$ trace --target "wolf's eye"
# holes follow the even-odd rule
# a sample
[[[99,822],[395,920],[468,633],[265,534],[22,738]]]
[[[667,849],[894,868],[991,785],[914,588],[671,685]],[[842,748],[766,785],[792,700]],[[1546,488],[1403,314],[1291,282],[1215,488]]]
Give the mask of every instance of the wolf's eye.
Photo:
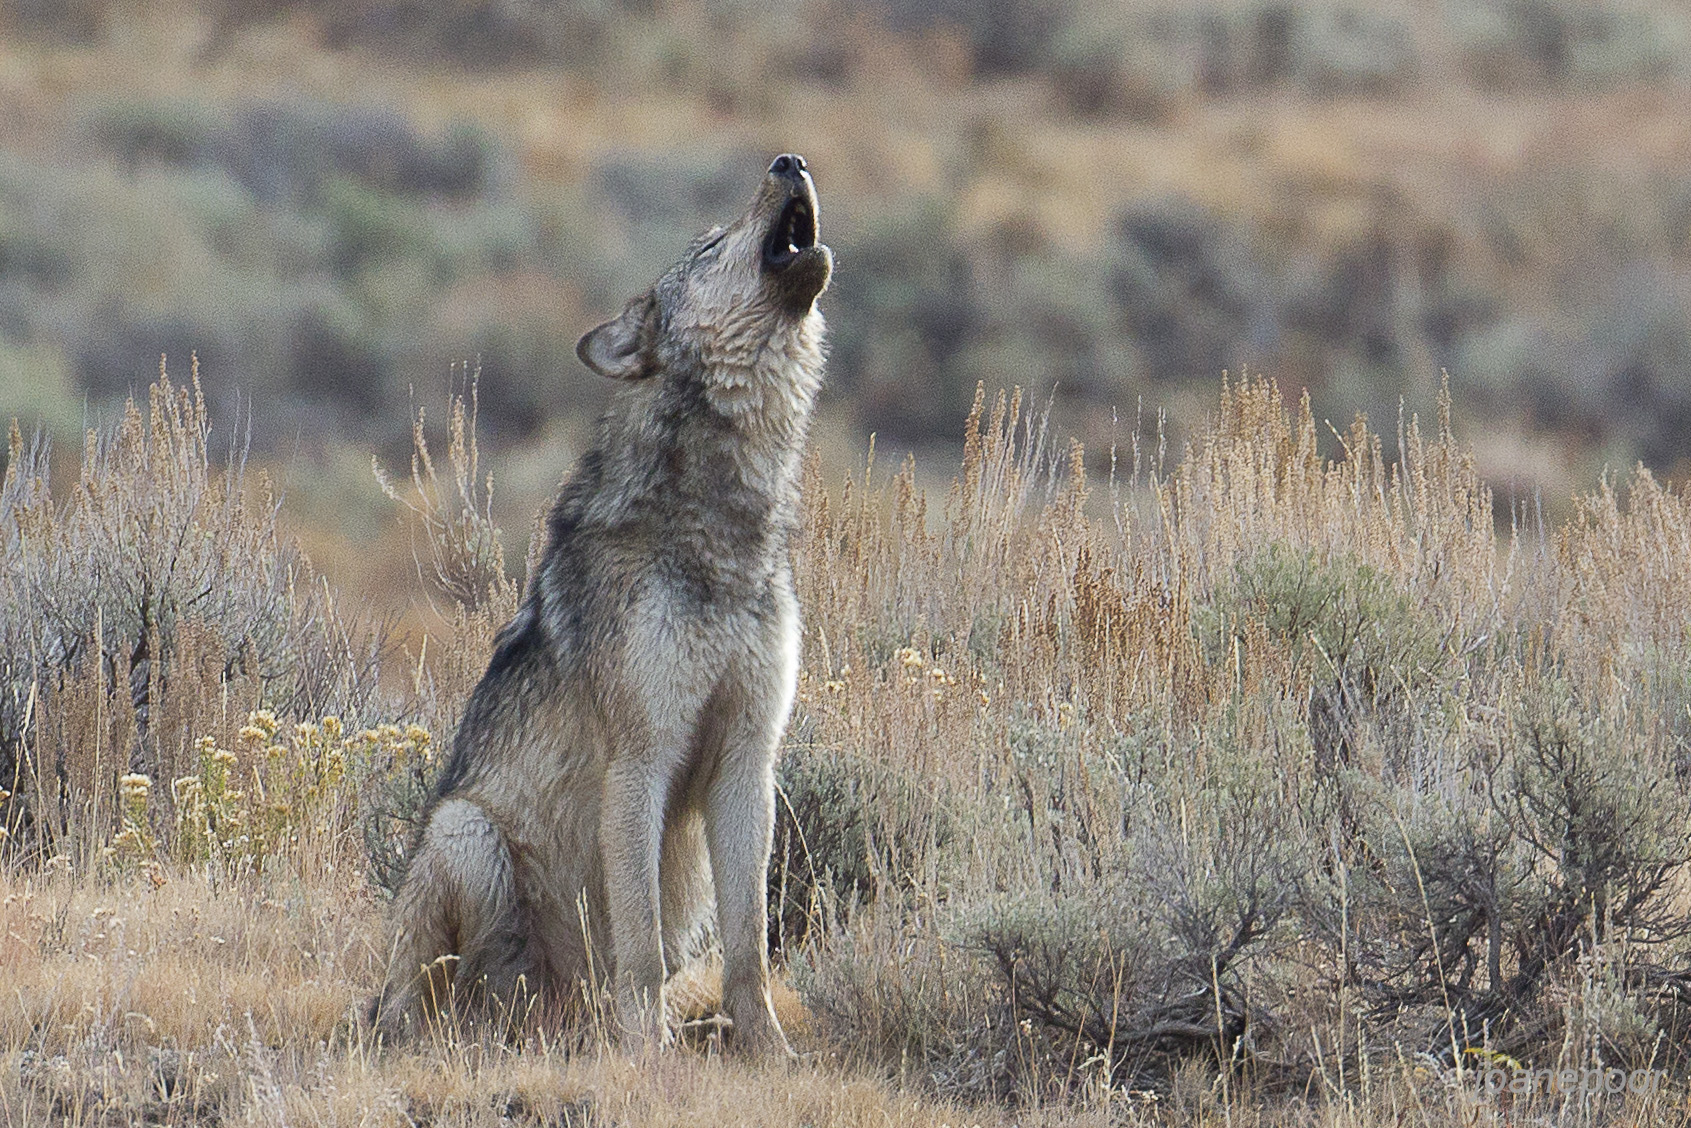
[[[701,256],[714,252],[725,237],[727,233],[726,229],[718,229],[704,235],[694,255]]]

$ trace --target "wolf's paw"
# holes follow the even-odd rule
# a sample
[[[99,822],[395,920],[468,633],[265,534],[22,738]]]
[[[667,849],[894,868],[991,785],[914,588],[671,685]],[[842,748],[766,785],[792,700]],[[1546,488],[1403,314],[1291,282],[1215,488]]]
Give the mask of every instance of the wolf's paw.
[[[363,1025],[378,1047],[397,1048],[414,1041],[417,1023],[416,1017],[404,1010],[379,1008],[379,996],[365,1009]]]
[[[666,1020],[661,995],[655,1004],[646,1004],[630,995],[620,999],[614,1013],[613,1024],[614,1040],[619,1053],[631,1059],[639,1059],[666,1049],[674,1043],[675,1035]]]
[[[800,1058],[790,1045],[778,1023],[773,1018],[761,1017],[746,1023],[743,1027],[738,1021],[729,1032],[728,1045],[732,1053],[764,1064],[796,1063]]]

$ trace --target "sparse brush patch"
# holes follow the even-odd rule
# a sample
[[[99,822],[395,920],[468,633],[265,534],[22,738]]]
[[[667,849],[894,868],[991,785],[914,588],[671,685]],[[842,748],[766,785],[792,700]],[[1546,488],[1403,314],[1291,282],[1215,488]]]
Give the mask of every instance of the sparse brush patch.
[[[772,952],[793,953],[815,934],[840,924],[851,911],[876,899],[884,891],[896,891],[916,879],[914,868],[927,856],[949,844],[957,829],[944,797],[924,790],[917,782],[837,748],[823,748],[791,738],[777,767],[778,801],[773,853],[768,876],[770,914],[769,941]]]
[[[262,475],[248,476],[240,443],[220,453],[195,372],[188,387],[175,386],[162,372],[143,409],[131,401],[114,430],[88,432],[79,479],[58,499],[53,494],[45,439],[26,444],[14,423],[0,504],[0,776],[15,782],[5,821],[18,849],[63,851],[83,827],[102,839],[117,816],[118,777],[131,772],[167,782],[196,768],[195,738],[210,731],[227,740],[236,721],[261,702],[290,715],[357,715],[371,699],[383,636],[382,626],[343,612],[330,588],[278,529],[271,487]]]

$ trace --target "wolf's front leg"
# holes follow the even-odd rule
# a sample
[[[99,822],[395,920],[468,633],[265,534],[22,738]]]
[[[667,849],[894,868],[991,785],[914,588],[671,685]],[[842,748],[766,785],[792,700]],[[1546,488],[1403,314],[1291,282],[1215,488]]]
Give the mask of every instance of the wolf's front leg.
[[[773,1009],[767,953],[767,878],[775,811],[773,764],[790,705],[791,691],[780,670],[748,679],[735,701],[706,801],[706,830],[717,900],[718,924],[724,959],[723,1002],[733,1026],[732,1041],[737,1051],[764,1058],[794,1058]]]
[[[664,967],[661,930],[659,870],[664,796],[662,782],[648,760],[643,756],[613,757],[607,767],[600,826],[600,841],[612,938],[613,1000],[616,1035],[621,1046],[635,1054],[667,1040],[662,994]]]

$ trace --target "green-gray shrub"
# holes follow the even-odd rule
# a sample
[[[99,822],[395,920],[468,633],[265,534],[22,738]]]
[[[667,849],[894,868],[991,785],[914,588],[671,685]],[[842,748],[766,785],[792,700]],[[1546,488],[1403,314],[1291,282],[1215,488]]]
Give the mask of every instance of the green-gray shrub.
[[[1343,773],[1354,836],[1336,847],[1345,870],[1347,914],[1354,933],[1347,941],[1335,931],[1337,905],[1313,895],[1303,911],[1352,955],[1359,984],[1382,1016],[1422,1007],[1438,1017],[1419,1031],[1425,1049],[1444,1057],[1480,1043],[1518,1047],[1560,1018],[1543,989],[1578,974],[1577,967],[1620,942],[1631,946],[1632,976],[1649,976],[1653,951],[1691,934],[1691,926],[1674,905],[1674,891],[1691,858],[1691,803],[1666,758],[1635,754],[1628,725],[1583,700],[1569,681],[1553,675],[1522,692],[1497,743],[1478,741],[1440,778],[1429,771],[1420,786],[1404,786],[1353,770]]]
[[[802,738],[803,720],[795,723],[799,738],[790,738],[777,767],[778,792],[773,854],[767,880],[770,910],[769,937],[771,949],[789,952],[804,944],[814,931],[838,925],[852,908],[873,902],[883,892],[906,884],[921,861],[946,845],[954,834],[952,820],[943,800],[861,758],[815,745]]]
[[[1360,720],[1371,719],[1384,729],[1399,769],[1416,732],[1415,710],[1425,705],[1421,690],[1436,683],[1451,664],[1448,635],[1429,609],[1419,607],[1386,573],[1348,557],[1322,562],[1314,552],[1275,541],[1240,563],[1228,581],[1194,612],[1194,628],[1210,662],[1233,662],[1235,648],[1245,646],[1251,628],[1259,629],[1287,652],[1295,684],[1308,687],[1310,732],[1318,762],[1329,765],[1350,760]]]
[[[1226,1062],[1246,1026],[1254,961],[1293,903],[1294,876],[1308,868],[1285,789],[1291,785],[1219,732],[1221,744],[1205,753],[1154,724],[1103,749],[1079,721],[1052,727],[1025,715],[1013,728],[990,785],[958,819],[952,849],[927,856],[928,878],[911,891],[897,890],[858,910],[806,954],[800,981],[807,1000],[824,1022],[872,1061],[919,1067],[941,1089],[1035,1099],[1108,1078],[1111,1084],[1152,1085],[1175,1061],[1195,1053]],[[899,952],[897,973],[874,963],[870,949]],[[937,868],[943,893],[928,892]]]

